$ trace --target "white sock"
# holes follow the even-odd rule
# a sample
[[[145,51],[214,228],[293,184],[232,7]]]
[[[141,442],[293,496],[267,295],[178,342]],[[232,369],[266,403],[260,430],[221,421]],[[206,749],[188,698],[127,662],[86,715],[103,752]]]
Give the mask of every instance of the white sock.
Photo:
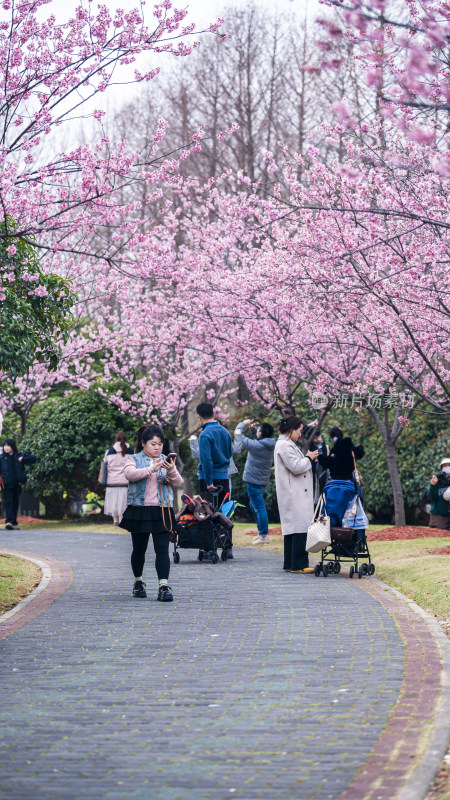
[[[167,586],[168,584],[168,579],[160,579],[159,582],[159,586]]]
[[[143,581],[143,579],[142,575],[139,577],[135,577],[135,581]]]

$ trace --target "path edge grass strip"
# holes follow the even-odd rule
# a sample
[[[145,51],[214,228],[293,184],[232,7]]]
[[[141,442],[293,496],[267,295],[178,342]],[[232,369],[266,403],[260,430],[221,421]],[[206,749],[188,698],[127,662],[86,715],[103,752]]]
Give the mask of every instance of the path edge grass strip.
[[[422,800],[426,796],[439,768],[442,759],[446,753],[450,744],[450,641],[434,616],[422,608],[410,598],[404,595],[400,591],[378,580],[376,582],[406,604],[416,614],[424,619],[434,639],[438,644],[441,655],[441,692],[437,702],[432,723],[432,730],[427,749],[407,780],[399,795],[397,800]]]
[[[69,565],[50,557],[43,557],[37,554],[13,550],[8,548],[2,548],[0,552],[30,561],[38,565],[42,572],[42,577],[40,583],[30,594],[11,609],[0,616],[0,641],[4,639],[43,612],[56,600],[57,600],[70,585],[73,577],[72,571]]]
[[[378,740],[358,773],[340,796],[340,800],[375,800],[379,798],[394,800],[424,800],[446,752],[450,741],[450,729],[448,723],[450,715],[450,642],[439,624],[432,615],[398,590],[372,577],[357,586],[369,593],[380,602],[393,617],[405,644],[405,671],[403,683],[398,700]],[[411,718],[416,715],[402,708],[404,701],[410,705],[415,701],[419,705],[425,695],[429,700],[429,712],[423,720],[423,726],[419,733],[416,722]],[[422,666],[418,685],[414,685],[414,661],[417,665],[419,649]],[[391,760],[395,744],[399,759]],[[433,652],[428,650],[431,641],[434,645]]]

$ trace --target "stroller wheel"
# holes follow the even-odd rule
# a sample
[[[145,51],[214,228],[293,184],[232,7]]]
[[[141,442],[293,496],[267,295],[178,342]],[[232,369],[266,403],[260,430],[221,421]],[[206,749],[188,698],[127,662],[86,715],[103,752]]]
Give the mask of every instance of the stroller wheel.
[[[329,565],[324,563],[322,571],[324,577],[327,577],[329,573]]]
[[[223,549],[221,555],[221,557],[222,561],[226,561],[228,556],[228,553],[226,549]]]
[[[368,566],[368,575],[373,575],[375,572],[375,565],[372,563],[371,562]]]
[[[364,574],[368,574],[368,567],[367,563],[365,563],[361,566],[363,566],[363,572]]]
[[[203,561],[204,559],[204,551],[202,550],[200,550],[198,554],[198,559],[199,561]]]
[[[211,557],[211,563],[215,564],[218,563],[219,558],[218,557],[217,553],[214,553]]]
[[[174,552],[173,555],[173,560],[176,564],[180,562],[180,556],[178,552]]]
[[[314,573],[316,577],[319,577],[320,575],[321,570],[321,566],[320,564],[316,564],[314,568]]]
[[[334,561],[334,572],[335,574],[339,574],[341,570],[341,567],[340,562],[336,561],[335,563]]]
[[[355,572],[354,566],[352,564],[349,569],[349,577],[350,579],[354,577],[353,576]]]
[[[364,566],[366,565],[361,565],[358,570],[358,575],[359,579],[363,579],[362,578],[365,573]]]

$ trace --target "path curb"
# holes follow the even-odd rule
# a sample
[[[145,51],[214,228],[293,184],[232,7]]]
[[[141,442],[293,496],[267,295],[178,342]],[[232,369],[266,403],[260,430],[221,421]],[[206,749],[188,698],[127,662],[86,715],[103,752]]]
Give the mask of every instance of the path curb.
[[[376,583],[393,594],[426,622],[434,638],[438,643],[441,654],[441,693],[436,706],[432,728],[432,734],[426,751],[415,768],[398,796],[397,800],[424,800],[437,773],[440,763],[450,744],[450,641],[433,615],[423,609],[412,600],[396,589],[376,579]]]
[[[18,551],[7,548],[1,548],[0,553],[11,555],[37,564],[42,571],[42,577],[40,583],[30,594],[11,609],[0,616],[0,641],[4,639],[43,612],[56,600],[60,597],[69,586],[72,581],[72,571],[69,565],[56,559],[26,552]]]

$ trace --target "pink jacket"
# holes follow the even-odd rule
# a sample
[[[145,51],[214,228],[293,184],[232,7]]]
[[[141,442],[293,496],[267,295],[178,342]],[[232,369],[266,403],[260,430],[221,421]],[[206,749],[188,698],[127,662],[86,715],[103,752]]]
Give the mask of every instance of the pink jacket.
[[[124,470],[128,454],[132,452],[130,448],[128,448],[129,452],[124,456],[122,455],[120,443],[116,442],[110,449],[105,457],[105,460],[107,464],[107,487],[116,487],[120,486],[124,487],[128,487],[128,481],[124,474]]]

